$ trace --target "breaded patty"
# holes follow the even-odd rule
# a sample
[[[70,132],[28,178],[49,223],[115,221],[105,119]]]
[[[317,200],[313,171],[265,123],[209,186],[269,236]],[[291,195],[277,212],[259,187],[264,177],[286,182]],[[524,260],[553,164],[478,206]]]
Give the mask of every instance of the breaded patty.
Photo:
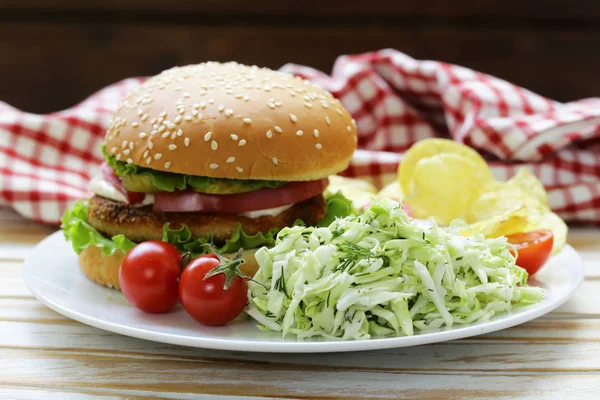
[[[324,197],[320,195],[298,203],[276,216],[263,216],[256,218],[249,218],[238,214],[222,213],[192,213],[186,212],[178,213],[153,211],[152,205],[137,207],[124,203],[97,196],[91,198],[89,204],[88,222],[97,230],[109,237],[123,233],[128,238],[135,242],[161,239],[164,223],[170,223],[171,229],[178,229],[183,223],[187,226],[195,237],[206,237],[213,233],[215,244],[221,244],[232,236],[236,231],[239,223],[244,232],[251,235],[261,232],[265,233],[275,227],[280,229],[291,225],[298,219],[309,225],[314,225],[324,217],[326,207]]]

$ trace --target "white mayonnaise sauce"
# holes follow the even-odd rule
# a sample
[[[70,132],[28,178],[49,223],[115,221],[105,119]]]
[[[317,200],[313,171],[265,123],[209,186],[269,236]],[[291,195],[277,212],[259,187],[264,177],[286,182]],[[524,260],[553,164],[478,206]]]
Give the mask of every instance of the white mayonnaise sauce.
[[[94,176],[90,182],[90,190],[95,194],[112,200],[121,202],[128,203],[126,196],[116,188],[113,184],[102,177],[102,175]],[[137,203],[136,206],[144,206],[149,204],[153,204],[154,200],[154,195],[150,194],[146,194],[143,201],[141,203]]]
[[[290,205],[286,205],[278,207],[267,209],[251,211],[238,214],[249,218],[257,218],[263,216],[276,216],[283,212],[284,211],[292,207],[295,204],[288,204]]]
[[[90,190],[95,194],[112,200],[126,203],[128,202],[126,196],[117,189],[113,184],[102,177],[102,175],[99,175],[92,178],[90,182]],[[293,206],[293,204],[267,209],[251,211],[238,214],[250,218],[257,218],[263,216],[276,216]],[[136,204],[136,206],[142,206],[154,203],[154,195],[147,193],[144,199],[141,203]]]

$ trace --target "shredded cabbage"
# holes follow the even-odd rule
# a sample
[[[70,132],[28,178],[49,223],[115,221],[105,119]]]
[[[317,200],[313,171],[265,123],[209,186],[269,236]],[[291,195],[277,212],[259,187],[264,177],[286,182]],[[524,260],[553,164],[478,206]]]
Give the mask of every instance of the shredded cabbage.
[[[495,315],[519,306],[538,302],[544,295],[545,289],[527,286],[528,272],[517,266],[505,237],[486,239],[481,235],[466,237],[459,234],[467,225],[457,219],[445,230],[433,224],[429,226],[409,219],[398,202],[388,199],[375,200],[365,213],[335,219],[328,227],[293,226],[279,231],[273,248],[262,247],[255,255],[260,267],[249,287],[249,304],[245,312],[261,324],[261,329],[281,332],[283,337],[293,333],[298,339],[320,337],[333,340],[368,339],[373,336],[406,335],[457,325],[487,321]]]

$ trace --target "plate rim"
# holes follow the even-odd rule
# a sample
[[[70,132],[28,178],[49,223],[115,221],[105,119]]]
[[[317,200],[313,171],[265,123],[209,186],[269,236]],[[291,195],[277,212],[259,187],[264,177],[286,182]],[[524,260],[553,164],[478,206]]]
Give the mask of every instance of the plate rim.
[[[49,241],[58,240],[56,236],[65,241],[60,229],[37,243],[32,252],[24,261],[22,272],[23,279],[27,287],[38,300],[56,312],[71,319],[92,327],[130,337],[161,343],[197,348],[232,351],[241,351],[259,353],[329,353],[363,351],[397,348],[444,342],[477,336],[510,328],[538,318],[551,312],[566,302],[581,285],[585,277],[583,260],[578,252],[567,243],[561,252],[571,251],[578,261],[572,263],[577,281],[562,298],[529,311],[516,314],[509,318],[503,318],[478,324],[465,326],[447,331],[439,331],[411,336],[401,336],[363,340],[317,341],[295,341],[257,342],[253,341],[202,337],[191,337],[147,330],[100,319],[68,308],[39,293],[34,282],[37,278],[28,273],[31,268],[33,254]],[[100,285],[89,280],[90,284]],[[103,288],[112,291],[116,289]]]

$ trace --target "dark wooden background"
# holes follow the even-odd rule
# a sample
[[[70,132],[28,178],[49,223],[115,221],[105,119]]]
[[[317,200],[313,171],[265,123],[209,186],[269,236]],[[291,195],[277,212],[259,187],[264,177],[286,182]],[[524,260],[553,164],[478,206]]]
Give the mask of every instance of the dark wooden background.
[[[424,0],[413,2],[386,0],[345,1],[225,0],[0,0],[0,100],[31,112],[51,112],[69,107],[106,85],[129,76],[151,75],[172,66],[209,60],[231,60],[277,68],[288,62],[304,64],[329,72],[336,57],[341,54],[363,52],[383,48],[394,48],[420,59],[440,60],[463,65],[504,78],[555,99],[564,101],[600,95],[600,0],[477,1],[469,0]]]

